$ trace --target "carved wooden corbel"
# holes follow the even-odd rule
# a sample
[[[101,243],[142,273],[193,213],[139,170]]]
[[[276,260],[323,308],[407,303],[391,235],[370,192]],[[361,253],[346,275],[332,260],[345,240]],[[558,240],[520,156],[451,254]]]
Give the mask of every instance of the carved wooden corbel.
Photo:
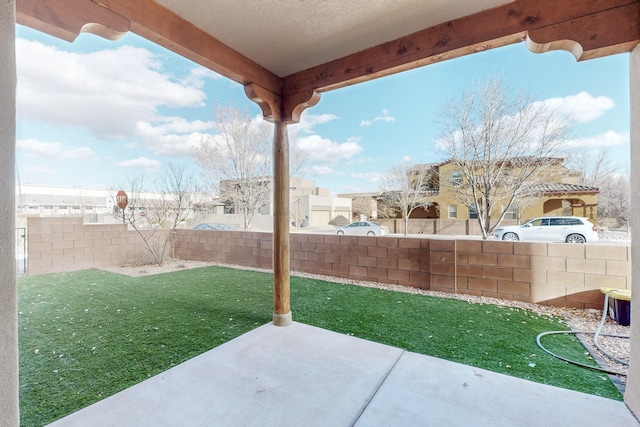
[[[542,53],[555,50],[564,50],[572,53],[578,61],[596,58],[617,53],[630,52],[640,41],[640,3],[636,2],[594,14],[588,15],[532,30],[527,33],[526,46],[534,53]]]
[[[69,42],[74,41],[81,32],[94,34],[109,40],[117,40],[130,30],[129,20],[89,0],[16,0],[16,21],[20,24],[25,25]]]
[[[304,110],[317,104],[320,99],[320,93],[313,90],[311,94],[299,93],[294,93],[284,98],[265,89],[254,83],[250,83],[244,86],[247,97],[258,104],[262,111],[265,120],[273,122],[280,122],[288,124],[294,123],[298,123],[301,115]]]
[[[271,122],[277,122],[281,120],[281,108],[282,104],[280,96],[269,91],[254,83],[249,83],[244,86],[245,93],[247,97],[258,104],[261,109],[264,119]]]

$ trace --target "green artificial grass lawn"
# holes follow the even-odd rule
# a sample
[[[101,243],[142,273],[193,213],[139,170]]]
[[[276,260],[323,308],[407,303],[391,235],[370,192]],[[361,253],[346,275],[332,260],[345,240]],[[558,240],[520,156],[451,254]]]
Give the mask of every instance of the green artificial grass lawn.
[[[21,424],[25,426],[41,426],[139,382],[270,321],[273,307],[272,274],[216,267],[206,267],[159,275],[133,278],[96,270],[28,277],[18,279],[20,320],[20,386]],[[340,284],[305,278],[291,277],[292,310],[295,321],[530,380],[620,400],[622,396],[605,374],[578,367],[555,359],[538,348],[534,339],[542,331],[567,329],[560,320],[538,315],[524,310]],[[545,336],[545,346],[562,355],[586,363],[593,363],[583,346],[571,335]]]

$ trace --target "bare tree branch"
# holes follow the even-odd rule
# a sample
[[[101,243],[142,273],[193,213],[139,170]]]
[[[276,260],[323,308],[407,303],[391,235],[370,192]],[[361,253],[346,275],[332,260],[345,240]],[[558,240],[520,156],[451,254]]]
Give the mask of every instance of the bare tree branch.
[[[492,78],[475,86],[473,90],[465,91],[459,100],[450,100],[442,112],[442,134],[437,144],[450,157],[450,161],[459,175],[459,179],[452,180],[450,176],[440,176],[440,186],[448,188],[459,202],[476,212],[483,238],[487,238],[516,201],[531,194],[536,185],[547,180],[562,166],[561,149],[567,136],[568,128],[564,119],[557,116],[542,103],[534,102],[531,95],[523,92],[513,96],[502,78]]]
[[[218,133],[204,138],[194,153],[195,160],[203,169],[210,188],[217,190],[221,199],[226,200],[232,207],[234,211],[243,214],[245,231],[250,228],[254,215],[271,197],[271,137],[272,127],[266,122],[253,120],[247,110],[242,111],[234,106],[223,107],[217,106],[215,113]]]
[[[145,191],[145,184],[144,175],[131,179],[128,185],[128,206],[120,212],[114,212],[115,218],[123,218],[138,234],[142,240],[144,248],[148,251],[156,264],[163,265],[168,250],[172,244],[175,229],[186,220],[196,206],[202,205],[200,198],[202,194],[197,187],[193,175],[187,171],[186,165],[170,164],[160,177],[156,186],[158,192]]]
[[[400,214],[404,222],[404,234],[408,235],[408,221],[411,214],[415,209],[422,208],[427,209],[432,203],[431,198],[435,195],[426,190],[432,175],[432,169],[425,165],[418,165],[414,166],[408,163],[404,163],[391,167],[386,174],[381,177],[381,189],[382,193],[380,199],[386,207]]]

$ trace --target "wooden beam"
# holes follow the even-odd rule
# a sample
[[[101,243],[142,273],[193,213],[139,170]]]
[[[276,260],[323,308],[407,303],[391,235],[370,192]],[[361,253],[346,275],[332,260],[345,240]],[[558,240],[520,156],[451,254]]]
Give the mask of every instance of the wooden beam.
[[[209,34],[160,5],[152,0],[92,0],[115,13],[127,17],[131,22],[131,31],[226,77],[243,85],[254,83],[276,95],[281,95],[281,79],[273,73],[221,42]]]
[[[17,0],[16,5],[16,22],[70,42],[76,39],[81,32],[89,32],[103,37],[110,40],[117,40],[129,30],[129,20],[107,10],[88,0]]]
[[[68,41],[73,41],[80,32],[90,32],[112,40],[118,38],[127,31],[131,31],[147,39],[243,85],[254,83],[278,96],[281,94],[281,79],[269,71],[152,0],[16,0],[17,22],[31,27]]]
[[[560,23],[529,31],[527,38],[527,46],[532,52],[542,53],[554,50],[564,50],[572,53],[578,61],[596,58],[607,55],[631,51],[640,38],[640,3],[635,3],[604,11],[600,13],[581,17]]]
[[[523,41],[527,32],[588,16],[606,12],[612,9],[638,4],[638,0],[580,0],[568,1],[546,0],[520,0],[499,7],[435,26],[330,62],[288,76],[283,79],[283,102],[296,94],[327,91],[476,52]],[[638,39],[636,29],[627,27],[615,28],[612,23],[607,29],[610,33],[609,45],[600,48],[599,56],[618,52],[620,48],[616,40]],[[633,47],[631,42],[625,44],[624,48],[629,49]]]

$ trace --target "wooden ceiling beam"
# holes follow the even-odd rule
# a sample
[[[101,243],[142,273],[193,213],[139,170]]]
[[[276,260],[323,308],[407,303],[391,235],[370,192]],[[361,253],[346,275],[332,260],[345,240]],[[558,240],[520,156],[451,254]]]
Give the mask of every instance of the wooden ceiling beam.
[[[554,50],[564,50],[572,53],[578,61],[587,60],[618,53],[629,52],[638,42],[640,31],[640,3],[634,3],[610,9],[596,14],[581,17],[560,23],[529,31],[527,37],[527,46],[532,52],[542,53]]]
[[[68,41],[73,41],[80,32],[90,32],[111,39],[117,38],[129,30],[147,39],[243,85],[254,83],[278,96],[281,92],[281,79],[273,73],[234,50],[207,33],[152,0],[16,0],[17,22],[31,27]]]
[[[152,0],[17,0],[17,21],[66,40],[72,40],[82,31],[96,33],[108,38],[116,38],[127,31],[131,31],[245,86],[248,95],[259,100],[262,108],[269,110],[268,117],[294,123],[304,109],[317,103],[322,92],[481,51],[527,40],[528,46],[535,52],[562,49],[571,51],[579,60],[629,51],[640,41],[640,0],[521,0],[429,28],[333,61],[281,78]],[[280,112],[273,111],[272,106],[279,106]]]
[[[327,91],[476,52],[523,41],[529,32],[543,28],[551,29],[539,32],[541,36],[552,34],[555,26],[579,21],[581,25],[570,25],[570,30],[584,32],[593,23],[592,19],[602,13],[613,13],[628,13],[629,9],[637,8],[639,0],[579,0],[569,1],[547,0],[519,0],[499,7],[435,26],[365,50],[288,76],[283,79],[283,107],[285,111],[293,109],[289,103],[304,94]],[[627,25],[617,26],[617,21],[607,22],[606,18],[600,21],[597,31],[599,38],[598,49],[589,51],[589,57],[601,56],[631,49],[640,39],[635,14]]]
[[[40,31],[69,42],[74,41],[81,32],[89,32],[103,37],[110,40],[115,40],[119,38],[129,30],[129,20],[111,12],[88,0],[17,0],[16,5],[16,21],[20,24],[25,25]]]
[[[92,0],[109,10],[120,15],[127,17],[131,22],[131,31],[143,37],[243,85],[253,83],[279,96],[281,92],[281,79],[273,73],[218,40],[209,34],[160,5],[152,0]]]

